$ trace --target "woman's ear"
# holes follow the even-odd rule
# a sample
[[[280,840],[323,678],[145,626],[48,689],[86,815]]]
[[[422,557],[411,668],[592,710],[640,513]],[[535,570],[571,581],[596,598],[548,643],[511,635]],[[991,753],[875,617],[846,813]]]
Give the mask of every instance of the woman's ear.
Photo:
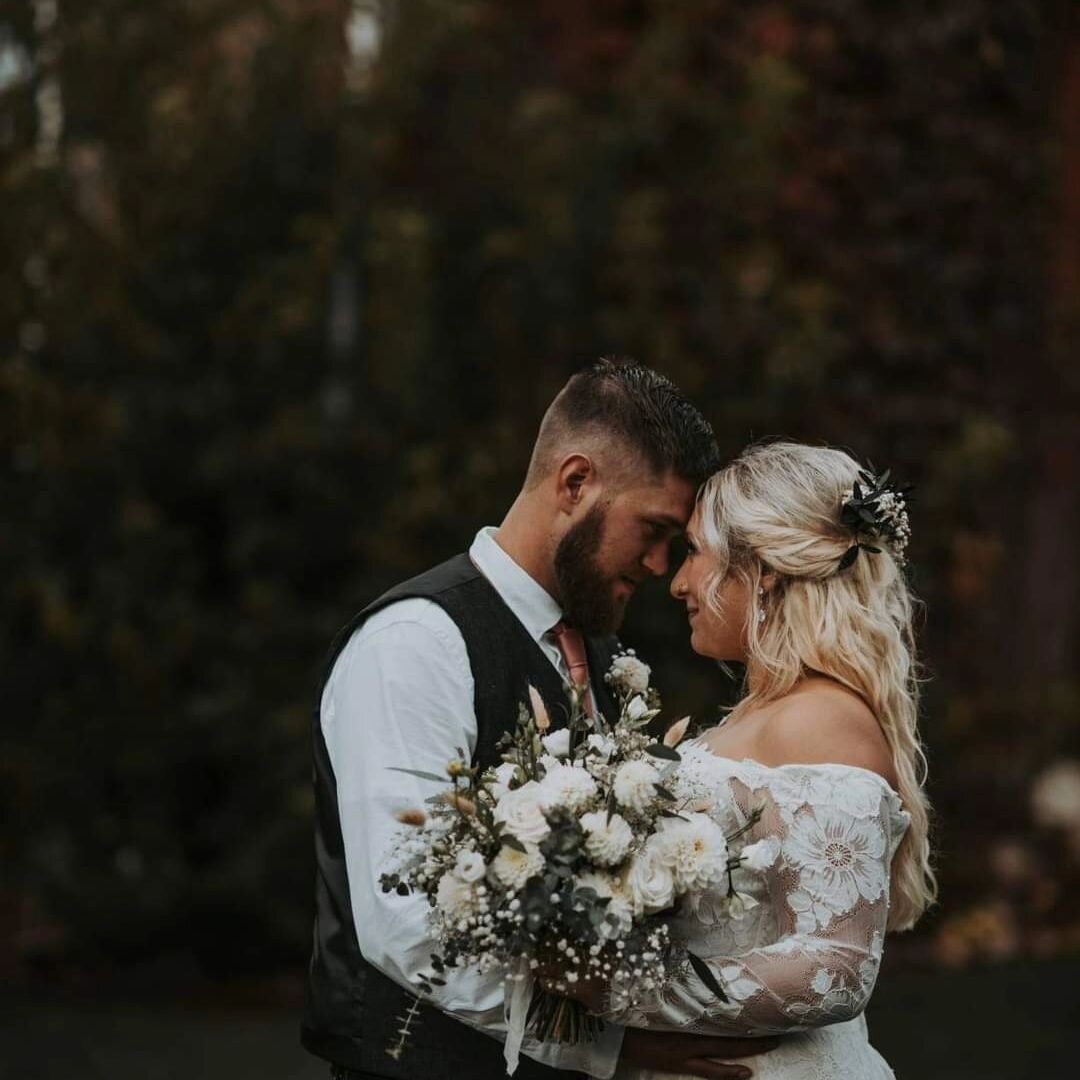
[[[767,594],[776,587],[779,582],[780,576],[776,571],[763,566],[760,580],[760,584]]]

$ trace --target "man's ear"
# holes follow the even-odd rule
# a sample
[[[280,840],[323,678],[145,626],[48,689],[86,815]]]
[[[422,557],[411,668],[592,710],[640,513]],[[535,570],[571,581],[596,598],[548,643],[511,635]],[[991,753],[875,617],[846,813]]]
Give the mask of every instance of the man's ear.
[[[580,453],[572,453],[563,460],[556,473],[557,497],[560,509],[571,514],[585,501],[590,489],[597,481],[595,466],[588,455]]]

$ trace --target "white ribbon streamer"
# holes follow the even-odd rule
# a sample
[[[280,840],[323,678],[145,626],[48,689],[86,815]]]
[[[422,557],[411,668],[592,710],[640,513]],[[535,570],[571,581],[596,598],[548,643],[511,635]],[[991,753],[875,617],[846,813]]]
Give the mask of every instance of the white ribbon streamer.
[[[507,1003],[507,1036],[504,1048],[504,1057],[507,1067],[507,1075],[513,1076],[519,1063],[520,1049],[524,1038],[529,1004],[532,996],[533,980],[528,958],[522,957],[508,982]]]

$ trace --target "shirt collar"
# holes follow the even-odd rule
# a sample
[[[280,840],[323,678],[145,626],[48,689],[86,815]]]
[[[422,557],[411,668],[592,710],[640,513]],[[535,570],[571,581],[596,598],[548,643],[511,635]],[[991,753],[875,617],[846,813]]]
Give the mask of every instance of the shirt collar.
[[[469,551],[470,558],[534,639],[538,642],[562,617],[562,611],[555,599],[501,548],[495,538],[496,527],[485,527],[478,532]]]

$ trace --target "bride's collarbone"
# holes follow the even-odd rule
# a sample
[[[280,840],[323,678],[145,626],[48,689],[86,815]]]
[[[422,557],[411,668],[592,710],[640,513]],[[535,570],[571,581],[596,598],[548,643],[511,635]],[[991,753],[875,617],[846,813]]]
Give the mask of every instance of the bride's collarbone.
[[[704,733],[702,739],[710,751],[718,756],[739,761],[749,759],[768,768],[791,764],[812,764],[829,762],[857,766],[879,774],[894,787],[896,779],[888,747],[875,717],[855,695],[826,686],[813,686],[786,696],[765,706],[740,714],[737,709],[726,721]]]
[[[736,760],[748,758],[758,760],[756,755],[763,751],[761,735],[765,719],[764,715],[767,710],[759,710],[754,713],[739,717],[731,717],[703,734],[703,740],[710,751],[718,756]]]

